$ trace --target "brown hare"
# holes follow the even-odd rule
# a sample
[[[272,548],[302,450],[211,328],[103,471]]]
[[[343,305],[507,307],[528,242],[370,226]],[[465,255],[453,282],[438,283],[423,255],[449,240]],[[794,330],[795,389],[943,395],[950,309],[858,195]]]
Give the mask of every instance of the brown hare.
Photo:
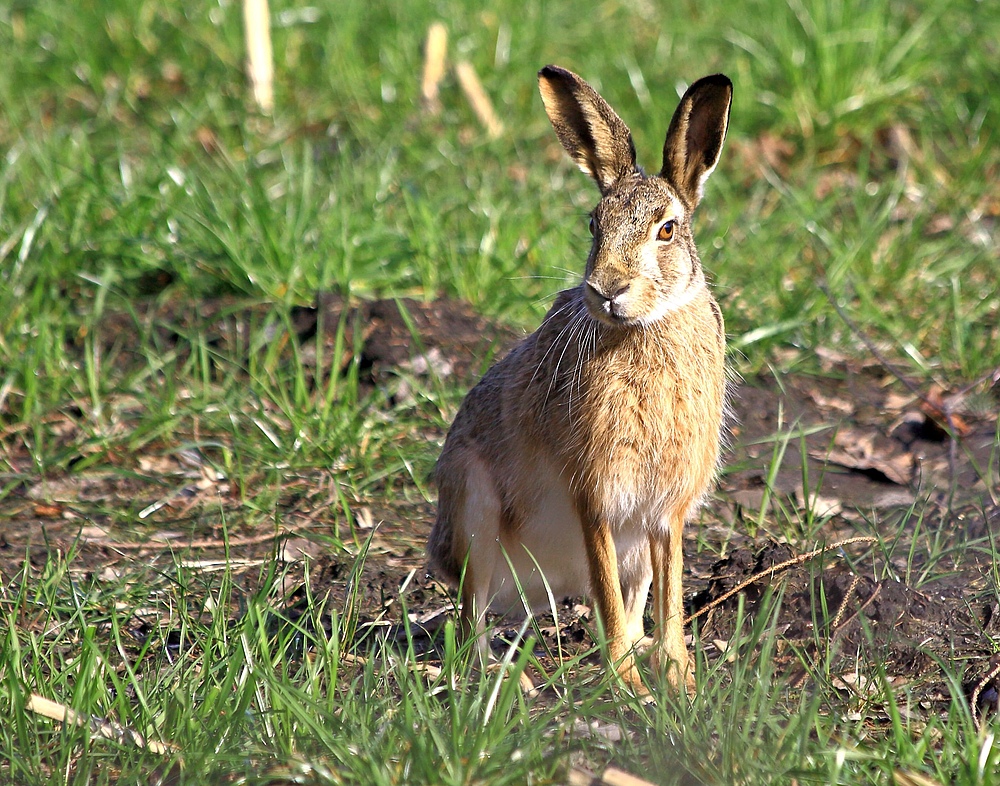
[[[593,87],[568,70],[548,65],[538,73],[543,104],[560,141],[578,166],[595,180],[602,196],[590,216],[592,243],[582,283],[560,294],[539,328],[489,371],[466,397],[451,428],[435,471],[440,496],[438,515],[427,546],[432,565],[444,579],[461,586],[463,624],[486,654],[483,632],[487,608],[503,614],[548,608],[550,599],[586,593],[595,601],[608,641],[610,659],[630,688],[644,691],[634,658],[634,646],[644,637],[643,610],[652,584],[655,628],[651,665],[673,685],[694,686],[682,625],[682,530],[715,480],[726,391],[724,324],[719,307],[710,294],[692,236],[691,219],[726,138],[732,91],[732,81],[720,74],[699,79],[683,96],[667,131],[660,173],[648,177],[637,165],[631,132]]]

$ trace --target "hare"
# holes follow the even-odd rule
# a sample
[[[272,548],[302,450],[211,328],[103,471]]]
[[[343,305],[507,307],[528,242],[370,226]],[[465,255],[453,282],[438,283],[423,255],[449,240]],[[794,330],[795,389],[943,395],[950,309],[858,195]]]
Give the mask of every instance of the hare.
[[[644,638],[643,614],[651,584],[654,597],[652,667],[673,686],[694,687],[683,633],[682,582],[682,531],[715,479],[726,394],[724,318],[708,288],[691,232],[691,219],[706,180],[717,164],[727,131],[733,84],[723,74],[701,78],[685,92],[667,130],[660,173],[648,177],[637,165],[631,131],[590,85],[568,70],[550,64],[539,72],[540,97],[558,138],[576,164],[596,182],[602,196],[590,216],[591,246],[582,283],[559,294],[539,329],[497,363],[467,395],[450,430],[436,468],[440,508],[427,546],[431,565],[446,580],[461,587],[461,619],[466,633],[478,636],[481,656],[487,653],[483,633],[487,609],[503,614],[545,609],[553,598],[584,594],[592,598],[602,621],[612,664],[629,688],[645,692],[635,661],[635,645]]]

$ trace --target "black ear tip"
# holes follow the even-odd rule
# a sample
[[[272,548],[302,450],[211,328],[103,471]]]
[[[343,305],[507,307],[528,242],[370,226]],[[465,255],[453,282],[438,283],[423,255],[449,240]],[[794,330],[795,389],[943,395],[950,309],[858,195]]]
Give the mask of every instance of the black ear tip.
[[[538,73],[539,79],[544,79],[563,78],[569,75],[569,71],[557,65],[550,64],[543,67]]]
[[[733,89],[733,83],[725,74],[717,73],[718,74],[709,75],[697,80],[692,86],[707,87],[711,87],[717,89],[725,90],[731,93]]]

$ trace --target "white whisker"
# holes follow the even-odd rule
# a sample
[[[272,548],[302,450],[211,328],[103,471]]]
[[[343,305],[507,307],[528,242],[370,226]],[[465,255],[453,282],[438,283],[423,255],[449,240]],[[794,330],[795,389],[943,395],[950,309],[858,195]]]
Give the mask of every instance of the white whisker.
[[[528,389],[534,384],[535,380],[549,356],[549,355],[557,346],[560,338],[566,330],[572,323],[573,318],[571,316],[570,323],[563,327],[552,342],[546,348],[542,356],[539,360],[528,383]],[[570,300],[556,311],[551,313],[546,319],[546,322],[552,321],[559,316],[565,311],[576,306],[575,300]]]
[[[546,394],[545,401],[547,401],[558,379],[561,366],[564,358],[569,347],[575,343],[575,338],[579,332],[583,325],[582,320],[587,318],[586,313],[579,309],[572,317],[566,329],[560,333],[560,339],[563,335],[567,335],[566,340],[561,353],[549,381],[549,386]]]

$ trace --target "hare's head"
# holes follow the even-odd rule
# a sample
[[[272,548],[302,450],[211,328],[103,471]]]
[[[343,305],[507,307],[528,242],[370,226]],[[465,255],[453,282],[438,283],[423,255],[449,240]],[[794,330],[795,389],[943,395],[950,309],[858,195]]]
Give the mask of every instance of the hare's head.
[[[703,184],[716,165],[726,136],[733,85],[724,75],[704,76],[685,92],[669,126],[664,146],[662,167],[658,175],[646,176],[636,163],[635,147],[628,127],[592,87],[571,71],[548,65],[539,72],[540,90],[545,108],[560,141],[578,166],[595,180],[603,196],[589,217],[593,241],[584,278],[585,303],[593,317],[612,325],[649,325],[688,302],[706,286],[691,231],[691,216],[701,197]]]

